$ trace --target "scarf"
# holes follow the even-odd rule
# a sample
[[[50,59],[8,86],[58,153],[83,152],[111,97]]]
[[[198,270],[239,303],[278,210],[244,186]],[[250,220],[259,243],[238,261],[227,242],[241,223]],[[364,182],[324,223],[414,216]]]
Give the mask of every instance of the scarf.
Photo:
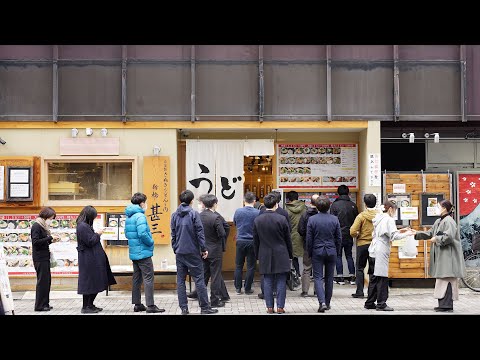
[[[39,217],[36,219],[36,223],[38,223],[47,233],[47,235],[51,236],[51,233],[46,223],[45,219]]]

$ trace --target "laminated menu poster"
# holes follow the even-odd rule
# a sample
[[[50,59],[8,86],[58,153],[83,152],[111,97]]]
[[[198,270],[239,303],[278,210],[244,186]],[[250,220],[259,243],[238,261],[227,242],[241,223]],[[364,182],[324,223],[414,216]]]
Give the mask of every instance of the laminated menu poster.
[[[38,215],[34,214],[12,214],[10,215],[0,215],[0,241],[3,245],[3,254],[5,258],[7,270],[10,275],[32,275],[36,273],[33,264],[32,254],[31,227],[34,223]],[[56,218],[51,223],[50,229],[53,239],[50,249],[54,254],[57,261],[57,266],[51,269],[52,274],[78,274],[78,259],[76,231],[76,220],[79,214],[57,214]],[[98,214],[93,224],[94,230],[104,226],[104,214]]]
[[[358,188],[358,144],[277,144],[277,183],[280,188],[335,188],[343,184],[351,188]]]

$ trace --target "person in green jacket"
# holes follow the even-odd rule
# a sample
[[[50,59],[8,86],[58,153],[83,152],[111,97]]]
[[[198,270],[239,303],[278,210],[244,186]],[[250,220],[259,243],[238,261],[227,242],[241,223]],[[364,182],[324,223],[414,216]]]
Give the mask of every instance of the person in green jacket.
[[[453,206],[449,200],[443,200],[438,205],[440,212],[440,218],[437,219],[429,231],[413,231],[417,240],[431,240],[429,276],[436,278],[434,293],[434,298],[438,299],[438,307],[433,308],[437,312],[453,312],[453,300],[458,300],[458,278],[463,278],[466,272],[465,263],[456,223],[451,215],[453,212]]]
[[[303,240],[298,231],[298,225],[302,214],[306,212],[307,208],[303,201],[298,200],[299,196],[297,191],[291,191],[286,194],[286,201],[285,208],[288,213],[289,218],[291,226],[290,230],[293,250],[293,265],[298,275],[303,273],[303,255],[304,251],[303,246]],[[300,269],[300,264],[302,264],[302,269]]]

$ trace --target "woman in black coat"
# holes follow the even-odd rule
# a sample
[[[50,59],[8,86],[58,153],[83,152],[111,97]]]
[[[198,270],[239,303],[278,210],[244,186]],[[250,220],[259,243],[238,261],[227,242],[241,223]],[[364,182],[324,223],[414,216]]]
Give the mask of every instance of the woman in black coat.
[[[31,229],[32,249],[32,256],[37,278],[35,304],[34,311],[49,311],[54,308],[49,305],[49,294],[51,286],[50,257],[50,253],[49,246],[52,242],[53,238],[50,233],[49,227],[51,222],[56,216],[56,212],[50,207],[44,207],[40,212],[38,217],[33,225]]]
[[[93,221],[97,216],[97,212],[95,208],[91,206],[86,206],[81,212],[77,219],[77,243],[79,272],[78,283],[78,294],[83,294],[83,302],[82,313],[96,313],[104,309],[96,307],[93,303],[98,293],[107,289],[109,285],[117,284],[111,271],[107,256],[100,242],[100,236],[104,231],[98,229],[96,233],[93,229]]]

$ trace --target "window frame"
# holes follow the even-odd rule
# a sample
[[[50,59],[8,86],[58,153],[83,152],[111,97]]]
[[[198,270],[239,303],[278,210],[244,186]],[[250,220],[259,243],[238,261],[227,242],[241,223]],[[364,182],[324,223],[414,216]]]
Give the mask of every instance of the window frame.
[[[48,181],[48,164],[52,162],[77,163],[102,162],[106,162],[110,163],[114,162],[121,163],[130,162],[132,166],[132,195],[138,191],[138,176],[137,172],[138,160],[138,156],[48,156],[42,158],[41,186],[42,202],[44,206],[85,206],[89,205],[96,206],[125,206],[131,199],[119,200],[99,200],[83,199],[75,200],[71,199],[67,200],[49,200]]]

